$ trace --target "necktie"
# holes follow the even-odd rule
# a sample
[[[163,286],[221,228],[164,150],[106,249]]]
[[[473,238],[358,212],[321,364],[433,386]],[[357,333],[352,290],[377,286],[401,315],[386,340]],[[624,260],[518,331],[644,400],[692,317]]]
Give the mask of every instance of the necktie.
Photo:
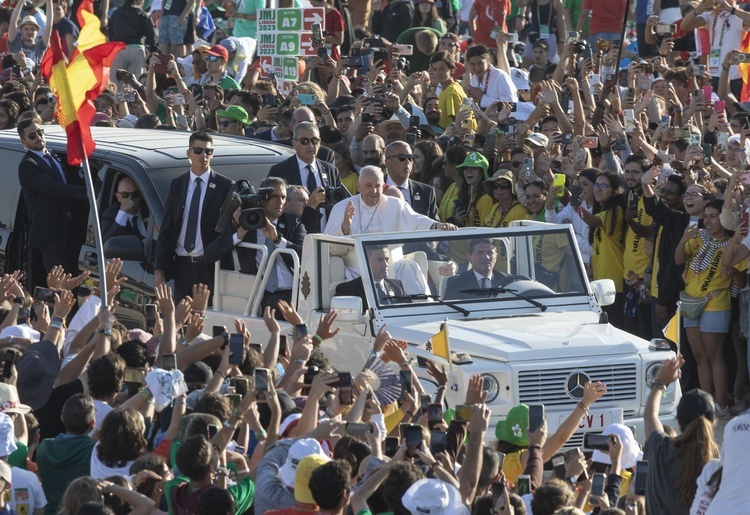
[[[273,266],[268,267],[268,272],[269,276],[268,280],[266,284],[266,291],[273,293],[278,289],[278,277],[276,269],[277,265],[274,260]],[[268,238],[265,238],[265,245],[268,250],[269,258],[271,254],[276,249],[276,245],[273,241]]]
[[[317,184],[314,171],[311,165],[307,165],[305,168],[308,170],[308,174],[306,184],[307,189],[310,194],[317,188]]]
[[[192,197],[191,202],[185,238],[185,243],[184,248],[189,253],[193,251],[195,247],[196,233],[198,226],[199,210],[200,206],[201,188],[202,181],[199,177],[195,179],[195,186]]]
[[[407,189],[403,186],[399,186],[398,188],[400,191],[405,201],[407,201],[409,204],[410,202],[407,196]]]
[[[382,282],[378,282],[377,284],[376,282],[379,299],[380,300],[384,303],[388,303],[388,301],[387,297],[389,296]]]
[[[482,289],[488,289],[489,287],[489,280],[487,277],[483,277],[482,280]]]
[[[140,231],[138,224],[138,215],[134,215],[131,220],[131,227],[134,233],[137,235],[143,240],[143,236]]]
[[[57,161],[50,153],[46,153],[45,158],[51,169],[57,171],[60,175],[63,183],[67,183],[65,175],[61,167]]]

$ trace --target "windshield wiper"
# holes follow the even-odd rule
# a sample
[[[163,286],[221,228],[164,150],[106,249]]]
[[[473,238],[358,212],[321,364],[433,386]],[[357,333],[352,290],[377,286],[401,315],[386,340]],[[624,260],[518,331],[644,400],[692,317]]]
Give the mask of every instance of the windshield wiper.
[[[435,300],[438,304],[447,306],[462,314],[466,317],[470,315],[470,311],[454,304],[442,300],[438,295],[416,294],[407,294],[409,295],[397,296],[391,296],[381,297],[380,301],[387,300],[392,300],[400,302],[415,300],[425,300],[430,299]]]
[[[524,300],[536,307],[538,307],[543,312],[547,311],[547,306],[537,301],[524,296],[518,293],[517,290],[499,287],[494,288],[461,290],[460,293],[467,293],[475,295],[484,295],[490,293],[509,293],[517,298]]]

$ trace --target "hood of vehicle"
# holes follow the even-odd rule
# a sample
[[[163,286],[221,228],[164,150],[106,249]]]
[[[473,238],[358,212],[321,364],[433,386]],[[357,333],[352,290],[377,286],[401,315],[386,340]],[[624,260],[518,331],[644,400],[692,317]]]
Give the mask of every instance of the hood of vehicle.
[[[646,350],[648,342],[608,324],[598,324],[598,314],[590,312],[569,312],[491,319],[461,319],[448,321],[448,332],[452,352],[466,352],[473,356],[494,360],[508,361],[512,352],[513,360],[546,360],[558,358],[586,357],[603,353],[602,348],[606,347],[608,355],[630,354]],[[415,343],[426,342],[439,331],[439,323],[431,322],[394,327],[389,323],[388,329],[393,337]]]

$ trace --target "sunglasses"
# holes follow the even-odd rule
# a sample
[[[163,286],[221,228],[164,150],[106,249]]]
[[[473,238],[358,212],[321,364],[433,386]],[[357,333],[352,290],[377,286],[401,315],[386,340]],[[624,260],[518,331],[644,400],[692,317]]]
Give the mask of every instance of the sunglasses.
[[[236,123],[236,120],[228,120],[224,119],[226,120],[221,120],[217,123],[221,126],[226,128],[227,127],[232,124]]]
[[[591,186],[596,190],[603,191],[607,189],[612,187],[608,184],[602,183],[596,183]]]
[[[192,152],[197,155],[201,155],[205,150],[206,155],[210,156],[214,153],[214,149],[213,148],[193,147],[191,148]]]
[[[306,146],[310,144],[311,142],[313,145],[317,145],[321,142],[320,138],[315,137],[311,138],[308,138],[304,137],[302,138],[298,138],[297,140],[301,145]]]
[[[407,160],[412,161],[414,160],[414,155],[412,154],[403,154],[399,153],[399,154],[388,156],[387,159],[396,158],[398,158],[399,161],[403,162]]]
[[[136,199],[141,197],[141,193],[139,191],[135,191],[133,192],[117,192],[121,197],[125,199],[130,198]]]
[[[210,62],[214,62],[218,61],[223,58],[218,56],[208,55],[207,54],[204,58],[205,61]]]
[[[45,133],[43,129],[39,129],[35,131],[28,134],[27,135],[26,137],[32,141],[37,139],[37,136],[40,137],[44,136]]]
[[[492,185],[492,189],[495,190],[511,190],[511,187],[512,188],[510,184],[506,182],[502,182],[504,183],[495,183]]]

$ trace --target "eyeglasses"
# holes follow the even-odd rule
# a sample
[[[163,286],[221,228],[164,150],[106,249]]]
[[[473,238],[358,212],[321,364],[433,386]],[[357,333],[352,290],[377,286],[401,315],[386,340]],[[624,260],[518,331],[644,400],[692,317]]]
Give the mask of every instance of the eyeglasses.
[[[231,124],[237,123],[237,121],[236,120],[232,120],[222,119],[223,120],[219,120],[218,123],[219,125],[226,128],[227,127]]]
[[[498,183],[494,183],[491,188],[494,190],[511,190],[512,188],[511,184],[510,184],[506,182],[502,182]]]
[[[313,145],[317,145],[320,143],[321,139],[316,137],[310,138],[302,137],[304,138],[298,138],[297,140],[301,145],[306,146],[310,144],[311,142]]]
[[[205,61],[210,62],[214,62],[218,61],[223,58],[218,56],[208,55],[207,54],[204,58]]]
[[[214,153],[214,149],[213,148],[193,147],[191,148],[192,152],[197,155],[201,155],[205,150],[206,155],[210,156]]]
[[[130,198],[136,199],[141,197],[141,193],[138,191],[129,192],[125,191],[126,192],[117,192],[121,197],[125,199]]]
[[[704,196],[703,195],[703,194],[699,192],[693,191],[694,192],[686,193],[684,194],[684,198],[692,199],[700,197]]]
[[[403,162],[407,160],[407,159],[410,161],[414,161],[414,155],[412,154],[404,154],[400,153],[395,155],[385,157],[388,159],[394,158],[398,158],[399,161]]]
[[[40,137],[44,136],[45,133],[43,129],[37,129],[37,130],[26,135],[27,138],[33,141],[37,139],[37,136]]]
[[[595,183],[591,186],[596,190],[603,191],[607,189],[607,188],[611,188],[611,185],[604,183]]]

